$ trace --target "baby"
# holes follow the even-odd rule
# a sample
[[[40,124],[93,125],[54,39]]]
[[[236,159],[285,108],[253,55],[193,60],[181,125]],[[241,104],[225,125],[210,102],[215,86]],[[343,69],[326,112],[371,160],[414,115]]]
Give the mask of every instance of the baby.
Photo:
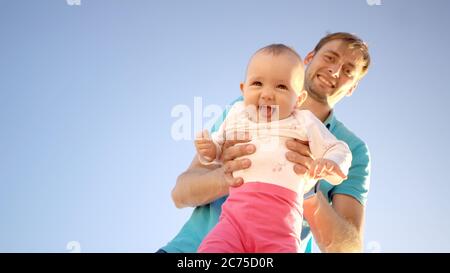
[[[196,139],[195,144],[200,162],[204,164],[220,164],[221,147],[225,140],[247,133],[252,137],[250,142],[256,146],[256,152],[248,157],[252,163],[250,168],[232,173],[236,177],[242,177],[244,181],[241,187],[230,188],[229,196],[222,207],[222,213],[218,223],[205,238],[199,247],[198,252],[299,252],[302,221],[303,190],[305,183],[313,183],[319,179],[325,179],[335,186],[346,178],[352,159],[350,150],[344,142],[338,141],[310,111],[296,109],[306,100],[307,93],[303,90],[304,70],[303,63],[300,57],[293,49],[281,44],[273,44],[258,50],[251,59],[248,66],[245,82],[240,85],[244,100],[233,105],[220,129],[209,138],[208,134]],[[314,161],[310,172],[302,177],[293,171],[293,163],[286,160],[285,155],[287,151],[285,141],[293,138],[308,141]]]

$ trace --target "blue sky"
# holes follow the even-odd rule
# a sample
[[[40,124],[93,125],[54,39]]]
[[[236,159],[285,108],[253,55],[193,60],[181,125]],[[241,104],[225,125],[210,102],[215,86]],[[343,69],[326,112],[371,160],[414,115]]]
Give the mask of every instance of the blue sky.
[[[191,109],[194,121],[194,97],[200,97],[204,107],[215,104],[223,107],[240,95],[239,88],[250,55],[259,48],[270,43],[284,43],[294,47],[304,57],[327,32],[344,31],[356,33],[369,43],[373,65],[353,96],[342,101],[336,108],[337,117],[368,143],[372,156],[372,180],[366,212],[365,251],[398,252],[450,252],[449,182],[444,173],[448,165],[450,131],[447,122],[450,112],[447,106],[450,96],[447,79],[450,74],[448,45],[450,38],[448,30],[450,2],[443,0],[380,0],[381,5],[369,5],[367,0],[246,1],[158,1],[80,0],[80,5],[68,5],[66,0],[0,0],[0,167],[0,252],[69,252],[68,243],[74,241],[85,252],[152,252],[169,241],[188,218],[193,209],[176,209],[169,196],[178,175],[188,166],[194,154],[192,141],[175,141],[170,132],[176,119],[170,115],[175,106],[184,105]]]

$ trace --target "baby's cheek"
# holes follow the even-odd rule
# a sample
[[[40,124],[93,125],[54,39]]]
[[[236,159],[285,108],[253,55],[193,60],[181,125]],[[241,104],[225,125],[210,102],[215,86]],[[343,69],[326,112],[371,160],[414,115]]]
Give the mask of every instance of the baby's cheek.
[[[284,119],[290,116],[295,109],[295,101],[290,100],[286,100],[284,103],[279,105],[279,110],[280,116],[279,114],[279,119]]]

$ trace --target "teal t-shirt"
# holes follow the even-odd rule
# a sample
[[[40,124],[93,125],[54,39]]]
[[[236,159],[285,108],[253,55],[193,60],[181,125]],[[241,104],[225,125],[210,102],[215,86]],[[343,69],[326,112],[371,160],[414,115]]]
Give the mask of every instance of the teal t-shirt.
[[[333,111],[325,121],[324,124],[336,138],[347,143],[352,153],[352,163],[348,175],[348,179],[339,185],[334,186],[323,180],[320,181],[320,189],[324,195],[328,197],[330,203],[334,194],[343,194],[351,196],[358,200],[362,205],[366,204],[370,180],[370,156],[367,145],[335,118]],[[217,223],[221,212],[221,207],[228,196],[224,196],[206,205],[196,207],[191,216],[176,236],[165,246],[162,249],[169,253],[190,253],[197,252],[198,247],[206,235]],[[311,253],[312,237],[308,223],[304,219],[302,228],[301,239],[304,251]],[[225,119],[228,108],[222,115],[212,128],[211,132],[217,131],[220,126]],[[244,99],[241,96],[231,104]]]

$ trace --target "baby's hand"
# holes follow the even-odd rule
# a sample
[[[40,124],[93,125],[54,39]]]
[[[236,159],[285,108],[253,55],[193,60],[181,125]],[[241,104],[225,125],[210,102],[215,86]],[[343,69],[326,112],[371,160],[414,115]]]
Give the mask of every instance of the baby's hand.
[[[314,161],[310,169],[310,171],[309,176],[313,179],[325,179],[335,185],[340,184],[343,180],[347,179],[347,176],[343,173],[338,165],[334,161],[326,159],[321,158],[314,160]]]
[[[216,153],[217,153],[215,144],[214,143],[210,138],[209,136],[209,132],[206,130],[203,131],[198,133],[197,136],[196,140],[194,141],[196,149],[198,154],[203,157],[206,161],[210,162],[216,159]]]

